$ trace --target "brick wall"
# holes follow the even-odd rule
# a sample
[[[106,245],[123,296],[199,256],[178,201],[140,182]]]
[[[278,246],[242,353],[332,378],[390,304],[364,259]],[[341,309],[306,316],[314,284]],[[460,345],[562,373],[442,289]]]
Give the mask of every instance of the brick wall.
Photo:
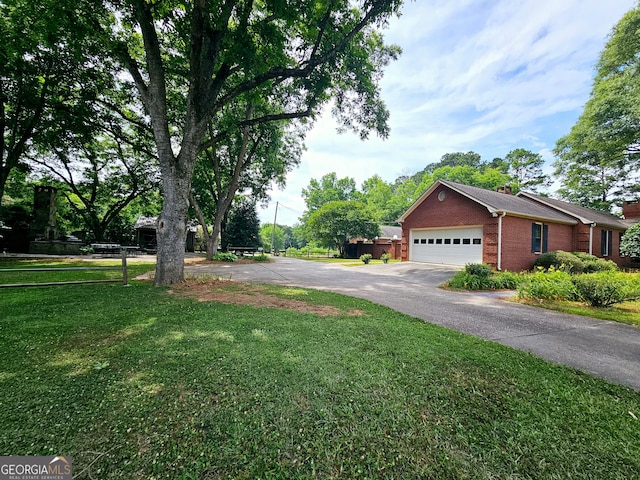
[[[624,218],[628,220],[631,219],[640,219],[640,201],[636,200],[632,201],[624,201],[622,211]]]
[[[371,254],[374,259],[379,259],[382,254],[385,253],[389,254],[391,259],[399,259],[401,250],[401,240],[376,239],[376,240],[369,242],[358,241],[355,243],[357,246],[353,254],[354,258],[358,258],[364,254]]]
[[[493,217],[486,208],[472,201],[447,187],[441,185],[418,206],[406,219],[402,226],[402,235],[401,258],[404,261],[408,260],[408,247],[410,230],[416,228],[439,227],[475,226],[495,225],[497,233],[497,219]],[[483,256],[491,256],[496,247],[495,240],[493,246],[488,245],[486,232],[483,244]],[[443,201],[438,200],[438,196],[441,191],[445,191],[445,197]]]
[[[532,225],[536,221],[529,219],[507,216],[503,218],[502,245],[502,269],[516,272],[530,269],[539,255],[531,251],[532,243]],[[549,223],[545,223],[548,227],[548,251],[559,250],[572,251],[574,242],[574,228],[570,225],[566,225]]]
[[[620,235],[623,231],[605,227],[595,227],[593,230],[593,255],[614,261],[620,266],[628,266],[629,262],[629,259],[625,257],[621,257],[619,253],[620,245]],[[612,230],[613,233],[612,238],[612,247],[608,255],[602,255],[602,231]]]

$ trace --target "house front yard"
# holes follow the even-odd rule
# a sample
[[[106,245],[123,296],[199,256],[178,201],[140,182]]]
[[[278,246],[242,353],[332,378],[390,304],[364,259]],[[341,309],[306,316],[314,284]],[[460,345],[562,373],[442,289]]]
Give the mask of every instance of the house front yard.
[[[0,455],[72,455],[75,478],[190,479],[257,478],[633,478],[640,469],[640,394],[518,351],[431,325],[368,302],[335,294],[275,286],[254,286],[208,279],[170,290],[141,283],[38,288],[0,291]]]

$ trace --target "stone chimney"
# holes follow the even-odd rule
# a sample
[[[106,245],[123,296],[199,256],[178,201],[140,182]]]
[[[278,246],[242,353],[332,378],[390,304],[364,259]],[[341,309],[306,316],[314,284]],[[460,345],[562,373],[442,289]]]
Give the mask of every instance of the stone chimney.
[[[632,200],[630,201],[624,201],[623,203],[622,212],[625,220],[633,219],[632,220],[636,219],[640,219],[640,200]]]

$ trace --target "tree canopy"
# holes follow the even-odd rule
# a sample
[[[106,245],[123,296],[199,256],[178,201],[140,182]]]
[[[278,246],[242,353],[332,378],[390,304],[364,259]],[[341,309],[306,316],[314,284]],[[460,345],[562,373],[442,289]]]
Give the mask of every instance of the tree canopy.
[[[563,185],[559,192],[564,198],[588,207],[607,211],[631,194],[639,191],[640,169],[640,59],[640,4],[625,14],[614,28],[600,56],[591,94],[582,114],[568,135],[558,140],[554,152],[557,158],[555,163],[556,173],[561,178]]]
[[[505,156],[504,160],[507,166],[509,175],[511,176],[511,186],[514,191],[524,190],[534,192],[541,186],[549,185],[549,181],[542,171],[544,160],[541,155],[522,148],[518,148],[511,151]]]
[[[229,212],[227,224],[222,236],[222,244],[223,250],[227,250],[227,246],[250,247],[258,247],[261,245],[260,230],[260,223],[256,209],[256,204],[254,200],[248,197],[244,197],[237,200]]]
[[[375,221],[373,214],[363,202],[352,200],[348,201],[330,201],[311,214],[308,221],[309,233],[312,239],[316,240],[323,246],[337,249],[342,257],[344,255],[346,245],[351,238],[367,238],[371,239],[380,234],[379,224]]]
[[[44,143],[63,147],[71,132],[78,136],[95,118],[102,91],[109,88],[114,78],[112,72],[105,72],[111,65],[101,45],[92,35],[92,23],[102,21],[100,9],[94,9],[90,2],[79,2],[64,0],[6,0],[0,3],[0,199],[3,195],[6,182],[14,171],[28,172],[27,156]]]

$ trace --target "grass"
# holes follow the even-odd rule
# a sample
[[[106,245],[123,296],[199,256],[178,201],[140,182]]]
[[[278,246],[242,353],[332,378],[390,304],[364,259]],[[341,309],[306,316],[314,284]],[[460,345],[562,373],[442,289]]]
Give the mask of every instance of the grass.
[[[519,303],[526,303],[531,305],[572,314],[586,316],[603,320],[619,322],[640,327],[640,301],[626,302],[607,307],[592,307],[580,302],[562,301],[541,301],[518,299]]]
[[[112,270],[72,271],[64,271],[22,272],[18,271],[12,272],[0,272],[0,284],[44,283],[49,282],[92,280],[101,280],[122,278],[122,269]],[[38,259],[28,260],[12,258],[0,258],[0,269],[52,268],[112,267],[121,267],[122,263],[121,259],[90,260],[92,261],[82,260]],[[128,262],[127,267],[130,279],[154,268],[154,263],[146,262]]]
[[[299,258],[303,260],[314,261],[324,263],[330,263],[339,264],[347,266],[365,266],[364,262],[359,259],[332,258],[326,257],[312,257],[308,258],[304,257]],[[379,264],[383,264],[384,262],[378,259],[370,259],[369,265]],[[401,260],[394,260],[390,259],[387,263],[399,263]]]
[[[126,288],[116,284],[9,290],[0,294],[0,455],[73,455],[75,478],[184,479],[252,478],[637,478],[640,470],[640,394],[535,358],[528,354],[428,324],[362,300],[329,293],[270,285],[263,288],[270,295],[334,308],[333,315],[321,315],[274,308],[203,302],[141,282]],[[228,281],[222,285],[223,292],[247,290]]]

